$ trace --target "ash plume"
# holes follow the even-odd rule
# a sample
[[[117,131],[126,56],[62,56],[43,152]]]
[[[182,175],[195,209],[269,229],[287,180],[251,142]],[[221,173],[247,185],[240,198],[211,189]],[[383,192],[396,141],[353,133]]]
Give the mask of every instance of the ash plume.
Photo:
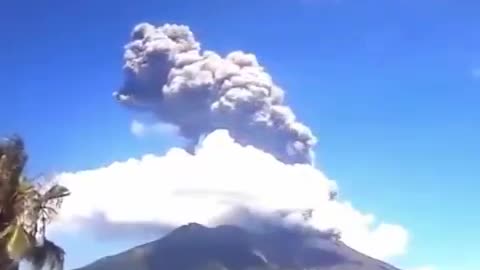
[[[103,237],[124,239],[127,234],[133,237],[149,237],[192,222],[207,226],[236,225],[250,230],[279,232],[275,237],[300,236],[312,241],[326,237],[341,241],[366,254],[381,259],[404,254],[408,240],[408,232],[401,226],[378,221],[373,215],[361,212],[352,206],[350,202],[336,200],[337,184],[312,164],[315,139],[309,128],[297,121],[293,112],[284,102],[284,91],[275,84],[253,54],[236,51],[223,57],[211,51],[203,51],[187,26],[169,24],[158,27],[145,23],[135,27],[125,48],[124,84],[114,95],[120,103],[132,109],[154,115],[160,123],[175,126],[174,131],[190,141],[195,150],[172,147],[164,155],[151,155],[114,162],[106,166],[73,172],[63,172],[55,176],[55,182],[65,186],[73,193],[64,203],[57,225],[49,228],[59,234],[74,228],[77,232],[89,229]],[[132,129],[139,136],[148,132],[148,127],[136,122]]]
[[[243,146],[235,142],[226,130],[217,130],[208,135],[199,144],[197,153],[193,155],[180,148],[172,148],[163,155],[146,155],[140,158],[134,158],[91,169],[57,174],[53,181],[68,188],[72,194],[63,204],[56,224],[52,224],[48,228],[57,234],[73,229],[73,234],[87,231],[102,238],[114,239],[124,239],[127,234],[129,238],[156,239],[161,233],[192,222],[207,226],[234,225],[257,232],[281,231],[313,239],[329,237],[336,238],[336,232],[341,233],[341,241],[369,256],[381,259],[389,258],[404,254],[409,239],[408,232],[401,226],[379,220],[374,215],[355,209],[350,202],[342,200],[332,200],[332,191],[338,190],[337,184],[318,169],[308,164],[287,165],[269,154],[250,146]]]
[[[316,139],[308,127],[298,121],[291,109],[284,101],[284,91],[272,81],[271,77],[258,62],[255,55],[239,51],[232,52],[223,57],[214,52],[202,50],[188,26],[171,24],[156,27],[147,23],[141,23],[132,30],[130,42],[125,46],[124,61],[124,82],[121,89],[113,94],[119,102],[133,109],[152,113],[161,121],[177,126],[180,135],[188,139],[193,149],[202,137],[218,129],[227,129],[235,141],[243,145],[251,145],[271,154],[284,163],[312,163]]]

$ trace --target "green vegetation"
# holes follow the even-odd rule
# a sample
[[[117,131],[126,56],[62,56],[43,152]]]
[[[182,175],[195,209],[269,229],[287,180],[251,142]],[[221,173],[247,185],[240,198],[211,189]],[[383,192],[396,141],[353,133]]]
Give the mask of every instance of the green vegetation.
[[[0,142],[0,269],[18,269],[18,263],[22,260],[30,262],[35,270],[41,270],[45,265],[53,269],[63,270],[64,254],[63,249],[47,239],[45,234],[47,225],[55,215],[61,206],[62,199],[71,193],[61,185],[41,184],[26,177],[23,173],[27,158],[23,141],[20,137],[13,137]]]

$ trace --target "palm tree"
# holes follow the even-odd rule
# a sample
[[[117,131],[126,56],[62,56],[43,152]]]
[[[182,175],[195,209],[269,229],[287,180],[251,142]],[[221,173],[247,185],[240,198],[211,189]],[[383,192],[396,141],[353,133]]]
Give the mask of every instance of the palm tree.
[[[34,269],[39,270],[45,266],[59,270],[63,270],[64,254],[63,249],[47,239],[45,233],[46,226],[52,219],[61,205],[62,199],[70,194],[67,188],[56,184],[49,187],[45,184],[36,183],[23,175],[23,170],[27,160],[23,140],[17,136],[10,138],[0,142],[0,269],[18,269],[18,263],[23,260],[31,263]]]

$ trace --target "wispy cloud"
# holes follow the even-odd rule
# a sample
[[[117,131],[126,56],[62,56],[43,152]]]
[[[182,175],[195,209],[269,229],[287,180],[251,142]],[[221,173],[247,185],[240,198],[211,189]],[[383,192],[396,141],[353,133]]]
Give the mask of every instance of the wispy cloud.
[[[173,135],[177,134],[178,130],[179,129],[175,126],[170,124],[158,122],[152,123],[145,123],[138,120],[133,120],[130,126],[130,130],[134,135],[138,137],[142,137],[151,135],[155,135],[164,134]]]

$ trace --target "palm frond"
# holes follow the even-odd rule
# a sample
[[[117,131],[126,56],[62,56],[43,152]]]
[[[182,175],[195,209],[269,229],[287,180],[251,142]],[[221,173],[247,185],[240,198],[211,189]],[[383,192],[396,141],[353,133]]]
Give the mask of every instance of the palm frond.
[[[46,226],[58,212],[64,198],[70,195],[70,191],[61,185],[48,183],[39,183],[33,179],[25,177],[22,172],[26,163],[27,159],[23,141],[20,137],[15,136],[9,139],[0,142],[0,249],[10,258],[3,258],[0,265],[17,265],[19,261],[24,260],[30,261],[35,270],[39,270],[47,266],[55,270],[63,270],[65,251],[60,247],[46,239]]]
[[[44,239],[43,243],[30,249],[24,259],[32,264],[33,270],[41,270],[46,266],[53,270],[63,270],[64,266],[64,259],[65,253],[63,249],[52,242],[46,239]]]
[[[7,179],[10,181],[19,181],[21,177],[21,174],[28,158],[26,154],[23,140],[17,135],[11,137],[0,142],[0,171],[2,174],[0,177],[3,181]]]
[[[14,224],[10,224],[5,228],[4,229],[4,230],[0,232],[0,239],[5,239],[8,235],[12,233],[15,227],[15,225]]]
[[[10,258],[15,261],[20,261],[25,255],[32,245],[32,239],[21,225],[18,224],[14,226],[8,239],[7,246],[7,252]]]
[[[70,195],[70,191],[65,187],[57,184],[53,186],[43,195],[43,200],[46,201],[55,200],[63,198]]]

